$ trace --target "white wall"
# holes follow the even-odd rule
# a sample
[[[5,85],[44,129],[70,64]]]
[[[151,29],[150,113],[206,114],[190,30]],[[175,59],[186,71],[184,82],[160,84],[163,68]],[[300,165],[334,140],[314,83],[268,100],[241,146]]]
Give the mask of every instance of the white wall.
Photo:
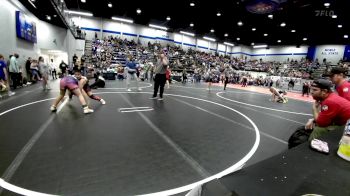
[[[256,60],[263,59],[263,61],[272,61],[283,62],[288,60],[286,59],[292,60],[296,60],[300,61],[301,58],[305,58],[308,50],[308,46],[302,46],[298,48],[294,46],[280,46],[278,47],[270,47],[270,49],[264,49],[266,48],[260,49],[252,49],[252,53],[253,55],[250,59]]]
[[[74,24],[80,27],[87,28],[96,29],[100,29],[100,31],[103,27],[102,20],[94,17],[72,17],[72,22],[73,20]],[[91,40],[95,37],[95,33],[97,33],[98,37],[101,38],[102,37],[102,33],[99,31],[97,31],[85,30],[86,34],[86,38],[90,40]]]
[[[38,58],[41,52],[40,50],[44,49],[67,51],[67,44],[66,40],[67,30],[50,24],[39,20],[33,15],[21,4],[17,1],[8,1],[0,0],[0,26],[3,28],[0,28],[0,41],[1,45],[0,49],[0,53],[4,55],[7,60],[9,54],[17,53],[21,56],[18,60],[19,64],[24,68],[25,61],[29,57]],[[16,21],[15,12],[20,11],[23,13],[34,22],[36,23],[37,37],[37,43],[32,43],[21,39],[16,37]]]
[[[220,55],[224,55],[226,51],[226,45],[220,44],[218,44],[218,52]]]
[[[340,61],[339,60],[343,59],[345,49],[345,45],[321,45],[316,47],[315,59],[317,58],[321,64],[324,58],[326,58],[327,62],[331,62],[332,64],[336,64]]]
[[[85,44],[85,40],[75,40],[75,39],[71,33],[70,33],[68,29],[67,32],[68,30],[66,39],[67,41],[67,48],[68,49],[64,50],[68,52],[68,62],[71,63],[72,63],[72,58],[75,53],[78,57],[80,57],[84,54]]]

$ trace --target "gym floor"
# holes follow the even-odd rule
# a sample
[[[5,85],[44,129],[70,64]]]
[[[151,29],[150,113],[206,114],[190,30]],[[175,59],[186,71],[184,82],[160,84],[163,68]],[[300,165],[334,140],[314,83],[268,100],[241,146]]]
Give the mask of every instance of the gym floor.
[[[151,83],[141,82],[142,91],[125,92],[125,81],[107,81],[106,88],[92,91],[108,102],[103,106],[98,101],[90,100],[90,107],[96,111],[85,116],[76,97],[71,101],[65,101],[57,113],[50,113],[49,108],[58,93],[58,79],[52,83],[53,90],[44,93],[39,84],[17,90],[17,95],[0,101],[0,173],[3,180],[14,185],[30,190],[49,194],[64,195],[136,195],[154,193],[185,186],[207,178],[221,172],[237,169],[237,163],[248,160],[244,166],[252,165],[286,150],[288,138],[298,126],[303,126],[311,114],[311,103],[292,99],[286,104],[270,102],[270,96],[266,94],[229,88],[225,92],[217,85],[208,92],[206,84],[172,84],[170,89],[165,89],[164,101],[150,100],[153,90]],[[0,188],[0,196],[17,195],[7,190]]]

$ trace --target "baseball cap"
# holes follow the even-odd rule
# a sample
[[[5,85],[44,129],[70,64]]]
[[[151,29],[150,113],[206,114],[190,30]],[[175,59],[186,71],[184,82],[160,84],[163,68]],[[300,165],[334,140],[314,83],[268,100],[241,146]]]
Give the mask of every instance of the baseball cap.
[[[334,69],[333,67],[330,73],[331,77],[332,76],[335,74],[339,74],[343,73],[345,76],[347,73],[347,69],[340,67],[335,67]]]
[[[314,82],[310,85],[313,87],[318,87],[316,88],[331,90],[331,89],[333,85],[329,80],[323,79],[320,79],[313,81]]]

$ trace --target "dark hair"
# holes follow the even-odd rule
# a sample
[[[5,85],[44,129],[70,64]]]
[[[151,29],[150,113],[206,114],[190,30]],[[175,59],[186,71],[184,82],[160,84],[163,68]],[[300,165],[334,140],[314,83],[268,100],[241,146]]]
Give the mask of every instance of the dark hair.
[[[73,72],[76,73],[77,72],[81,73],[81,70],[78,68],[73,68]]]
[[[40,56],[38,60],[39,61],[44,60],[42,56]]]
[[[5,57],[1,54],[0,53],[0,58],[4,58]]]
[[[332,92],[331,87],[332,89],[332,85],[333,86],[331,82],[325,79],[320,79],[313,81],[314,82],[310,85],[313,87],[320,88],[322,90],[328,90],[328,92]]]

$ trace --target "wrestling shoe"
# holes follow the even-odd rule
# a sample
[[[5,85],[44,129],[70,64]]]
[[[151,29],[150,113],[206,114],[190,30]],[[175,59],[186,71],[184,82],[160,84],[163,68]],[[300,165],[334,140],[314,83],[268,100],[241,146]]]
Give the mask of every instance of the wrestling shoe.
[[[100,101],[102,105],[105,105],[106,103],[107,102],[103,99],[100,100]]]
[[[50,107],[50,109],[52,112],[56,112],[57,110],[56,106],[51,105],[53,106]]]
[[[84,114],[87,114],[92,113],[95,111],[87,107],[86,107],[84,108],[83,109]]]

